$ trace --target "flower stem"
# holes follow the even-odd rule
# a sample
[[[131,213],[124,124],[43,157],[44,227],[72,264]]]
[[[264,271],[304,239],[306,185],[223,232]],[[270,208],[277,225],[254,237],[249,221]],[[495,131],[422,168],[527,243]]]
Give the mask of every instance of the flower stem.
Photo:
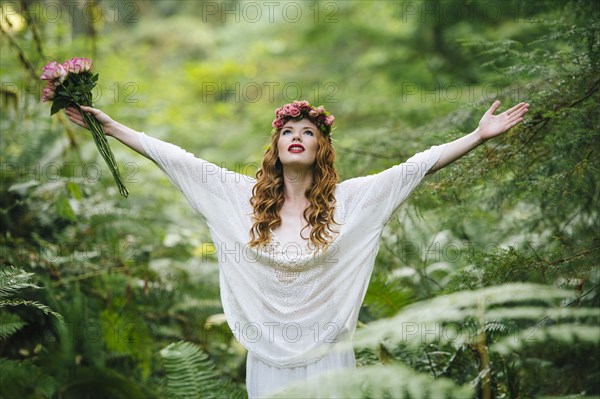
[[[122,196],[126,197],[130,194],[122,181],[115,158],[110,148],[103,128],[99,121],[93,116],[80,110],[79,105],[77,105],[84,119],[92,134],[97,147],[100,153],[106,162],[114,178],[119,190],[119,192]]]

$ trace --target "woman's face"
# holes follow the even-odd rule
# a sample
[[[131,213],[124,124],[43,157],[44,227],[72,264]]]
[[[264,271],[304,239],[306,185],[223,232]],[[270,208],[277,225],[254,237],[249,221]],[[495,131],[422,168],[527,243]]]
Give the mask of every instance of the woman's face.
[[[317,154],[318,144],[317,134],[321,134],[318,129],[309,119],[303,119],[298,121],[292,120],[288,121],[280,130],[278,142],[278,151],[280,162],[285,166],[290,166],[292,165],[310,167],[315,163]]]

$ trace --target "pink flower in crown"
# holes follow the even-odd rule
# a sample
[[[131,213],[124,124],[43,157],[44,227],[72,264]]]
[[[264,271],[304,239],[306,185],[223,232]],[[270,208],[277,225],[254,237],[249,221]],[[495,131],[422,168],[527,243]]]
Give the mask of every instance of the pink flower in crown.
[[[272,124],[273,127],[277,129],[281,129],[284,125],[284,123],[283,119],[275,119]]]
[[[311,109],[309,112],[309,116],[312,118],[316,118],[319,114],[318,113],[315,109]]]
[[[58,63],[59,62],[53,62],[49,63],[44,67],[42,75],[41,74],[40,79],[45,80],[50,80],[48,81],[57,80],[61,83],[65,80],[68,74],[67,69],[63,65]]]
[[[295,107],[293,104],[287,104],[283,106],[283,112],[285,116],[289,116],[290,115],[292,111]]]
[[[299,116],[301,114],[301,110],[298,107],[294,106],[290,109],[289,114],[290,116],[294,118]]]
[[[295,101],[296,106],[301,109],[309,109],[311,108],[310,104],[306,101]]]
[[[64,66],[69,72],[78,74],[79,73],[89,71],[91,70],[92,62],[90,59],[76,57],[64,62]]]
[[[319,106],[316,110],[319,115],[320,115],[324,114],[325,110],[323,106]]]
[[[286,115],[285,114],[283,107],[279,107],[275,112],[277,118],[282,118]]]
[[[335,118],[333,115],[328,115],[330,116],[327,116],[324,123],[328,126],[332,126],[334,122]]]

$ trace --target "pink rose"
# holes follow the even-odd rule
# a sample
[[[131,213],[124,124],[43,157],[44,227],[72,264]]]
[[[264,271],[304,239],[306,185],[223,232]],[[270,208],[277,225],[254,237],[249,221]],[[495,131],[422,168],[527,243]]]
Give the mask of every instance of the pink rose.
[[[51,62],[44,67],[42,75],[41,74],[40,79],[45,80],[58,80],[61,84],[67,78],[68,72],[63,65],[56,62]]]
[[[292,110],[296,107],[292,104],[287,104],[283,106],[283,109],[284,115],[291,115]]]
[[[325,110],[323,106],[319,106],[317,109],[317,112],[319,115],[324,114]]]
[[[281,118],[285,116],[285,114],[283,108],[284,107],[279,107],[281,108],[277,108],[277,110],[275,112],[277,118]]]
[[[289,115],[294,118],[299,116],[301,113],[300,109],[294,106],[292,106],[292,108],[290,110]]]
[[[332,126],[334,122],[335,117],[332,115],[328,116],[327,116],[325,120],[325,124],[328,126]]]
[[[42,102],[52,101],[55,97],[55,86],[51,84],[50,80],[44,89],[43,88],[42,95]]]
[[[319,115],[317,111],[313,109],[312,108],[309,112],[309,116],[313,118],[315,118]]]
[[[275,119],[272,124],[273,127],[277,129],[281,129],[283,127],[284,123],[282,119]]]
[[[310,108],[310,104],[306,101],[295,101],[296,106],[301,109],[306,108]]]
[[[82,61],[81,61],[83,65],[84,71],[91,71],[92,67],[92,60],[90,59],[85,58],[81,58]]]
[[[76,57],[71,59],[67,61],[62,65],[66,68],[68,72],[79,74],[78,73],[89,71],[91,70],[92,62],[90,59],[84,58],[80,58]]]

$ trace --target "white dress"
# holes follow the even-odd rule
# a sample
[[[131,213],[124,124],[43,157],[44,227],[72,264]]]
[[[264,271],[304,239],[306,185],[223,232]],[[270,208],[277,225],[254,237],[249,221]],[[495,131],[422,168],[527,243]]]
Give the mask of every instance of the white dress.
[[[308,246],[303,248],[296,244],[279,242],[274,237],[267,249],[249,248],[252,208],[250,200],[256,180],[199,158],[175,145],[142,134],[138,135],[141,144],[149,156],[165,173],[171,182],[182,192],[189,203],[204,219],[211,233],[218,257],[221,301],[228,324],[236,338],[248,350],[246,386],[250,398],[263,397],[284,388],[292,382],[305,379],[332,369],[356,366],[352,349],[339,350],[339,343],[350,341],[355,331],[359,313],[378,251],[381,232],[392,215],[420,183],[431,168],[440,158],[447,144],[439,145],[418,153],[405,162],[373,175],[349,179],[337,184],[335,194],[337,200],[334,217],[339,224],[336,237],[326,251],[316,253]]]

